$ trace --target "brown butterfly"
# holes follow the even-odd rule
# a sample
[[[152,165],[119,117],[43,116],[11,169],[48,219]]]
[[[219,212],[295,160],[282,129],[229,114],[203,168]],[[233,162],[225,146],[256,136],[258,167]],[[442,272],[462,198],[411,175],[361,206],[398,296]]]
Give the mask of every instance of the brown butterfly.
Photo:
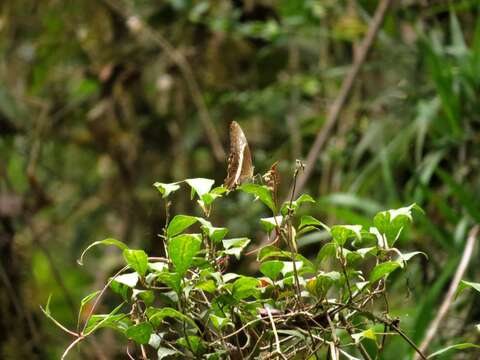
[[[252,163],[252,159],[247,140],[243,131],[236,121],[232,121],[230,125],[230,151],[228,159],[227,177],[224,182],[224,186],[229,190],[234,189],[239,184],[253,177],[253,173],[254,169]]]

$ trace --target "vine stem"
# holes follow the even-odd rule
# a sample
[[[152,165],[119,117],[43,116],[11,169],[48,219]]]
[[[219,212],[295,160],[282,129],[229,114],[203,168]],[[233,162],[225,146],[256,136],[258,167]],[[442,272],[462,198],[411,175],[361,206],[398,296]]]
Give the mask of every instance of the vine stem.
[[[350,94],[361,67],[365,61],[372,46],[389,7],[394,0],[381,0],[376,10],[365,37],[360,45],[358,49],[358,54],[355,58],[352,66],[342,83],[340,91],[328,111],[327,118],[325,124],[317,135],[313,144],[307,156],[306,167],[305,171],[299,179],[297,186],[298,191],[301,191],[312,173],[316,161],[319,155],[321,149],[328,138],[330,133],[333,129],[339,117],[339,115]]]

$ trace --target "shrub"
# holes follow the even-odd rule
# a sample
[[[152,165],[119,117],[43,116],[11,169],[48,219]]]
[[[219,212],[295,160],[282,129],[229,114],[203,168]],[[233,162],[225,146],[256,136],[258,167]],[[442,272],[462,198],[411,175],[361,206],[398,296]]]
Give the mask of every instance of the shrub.
[[[390,314],[387,277],[394,271],[405,268],[408,261],[420,251],[404,253],[394,246],[402,232],[412,222],[412,212],[420,209],[414,204],[403,208],[379,212],[373,219],[373,226],[366,228],[359,225],[337,225],[330,227],[308,214],[301,214],[302,204],[316,202],[308,195],[304,194],[280,204],[277,199],[275,177],[265,177],[267,185],[247,183],[235,189],[253,196],[268,208],[272,216],[259,219],[271,242],[255,251],[260,276],[251,276],[228,271],[230,258],[240,258],[251,241],[248,237],[228,238],[228,228],[214,226],[209,219],[215,200],[232,194],[222,186],[213,188],[214,181],[207,179],[188,179],[180,183],[154,185],[166,202],[167,223],[161,236],[164,245],[165,257],[150,256],[143,250],[130,249],[120,241],[107,239],[93,243],[81,254],[80,263],[88,250],[97,245],[112,245],[122,250],[126,265],[112,276],[102,290],[88,295],[81,302],[79,318],[86,318],[81,331],[76,332],[66,329],[53,318],[47,305],[44,312],[63,329],[75,337],[62,358],[78,343],[103,328],[114,329],[128,338],[127,355],[131,358],[167,358],[244,359],[261,358],[302,359],[379,358],[390,335],[399,335],[418,353],[416,346],[401,329],[400,320]],[[187,184],[203,212],[203,217],[178,214],[169,219],[169,196],[180,189],[182,183]],[[308,258],[297,251],[296,239],[299,235],[315,231],[327,231],[332,238],[320,248],[315,258]],[[109,314],[95,314],[95,310],[109,288],[122,299]],[[379,301],[383,310],[378,313]],[[188,232],[192,228],[199,231]]]

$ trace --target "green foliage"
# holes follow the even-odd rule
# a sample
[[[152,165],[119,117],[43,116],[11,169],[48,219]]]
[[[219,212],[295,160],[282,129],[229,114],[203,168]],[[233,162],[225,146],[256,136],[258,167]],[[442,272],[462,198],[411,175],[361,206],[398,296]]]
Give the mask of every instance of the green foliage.
[[[77,304],[82,309],[78,320],[84,324],[92,306],[98,311],[114,308],[116,299],[175,308],[185,285],[195,297],[200,288],[209,298],[231,290],[235,278],[219,278],[220,271],[251,276],[268,261],[280,262],[283,268],[274,280],[260,277],[260,300],[270,303],[275,321],[275,304],[265,299],[283,299],[295,290],[294,261],[306,284],[299,284],[303,293],[310,279],[335,271],[342,277],[330,286],[327,298],[343,286],[342,260],[349,276],[362,270],[351,289],[358,289],[369,280],[372,269],[388,260],[401,265],[376,282],[388,281],[390,308],[415,343],[421,342],[457,269],[469,228],[480,221],[478,127],[480,76],[480,28],[478,1],[406,1],[390,8],[336,124],[326,138],[305,188],[316,202],[289,201],[291,183],[282,179],[274,211],[253,193],[228,195],[203,177],[225,178],[224,162],[211,145],[210,135],[226,145],[229,119],[240,121],[250,143],[256,171],[264,171],[278,158],[281,176],[300,158],[306,158],[359,48],[379,1],[221,1],[201,0],[133,1],[37,1],[15,0],[2,3],[0,19],[0,189],[1,279],[0,358],[61,358],[61,344],[48,319],[38,316],[39,306],[52,293],[50,307],[58,320],[74,329]],[[476,317],[476,306],[470,306],[479,293],[473,289],[462,292],[447,313],[456,320],[456,327],[443,326],[429,349],[432,353],[457,341],[476,342],[479,332],[471,323]],[[199,275],[198,282],[184,282],[168,255],[168,241],[185,232],[199,233],[203,243],[193,258],[186,276]],[[197,345],[197,335],[186,336],[176,327],[179,339],[173,349],[160,344],[164,334],[155,328],[150,357],[169,358],[190,352],[197,357],[227,357],[225,349],[212,356],[211,349]],[[399,223],[375,225],[372,219],[381,210],[416,203],[428,211],[428,217],[416,216],[414,229]],[[71,358],[125,358],[124,347],[82,342],[79,353],[69,353]],[[313,219],[329,224],[361,224],[361,238],[349,235],[340,249],[330,238],[329,228]],[[74,263],[88,244],[108,234],[123,242],[103,256],[101,247],[86,251],[85,270]],[[413,351],[400,337],[389,337],[380,358],[396,359],[400,353],[409,358]],[[371,351],[373,332],[380,343],[384,329],[357,329],[344,351],[349,352],[357,341]],[[174,235],[159,230],[177,214],[187,214],[198,221]],[[260,263],[242,254],[259,244],[263,228],[277,247],[258,251]],[[127,248],[145,250],[150,257],[145,271],[144,260],[128,263],[121,253]],[[81,302],[92,286],[107,278],[111,280],[105,294]],[[225,320],[225,333],[241,322],[212,303],[218,317]],[[281,228],[295,228],[291,245],[276,237],[276,218]],[[278,327],[276,333],[307,341],[311,337],[306,332]],[[465,276],[474,282],[480,258],[474,252]],[[404,262],[416,249],[429,253],[429,259],[417,258]],[[214,272],[203,269],[216,254],[219,261]],[[382,300],[371,303],[371,312],[382,313]],[[155,192],[151,188],[152,179],[164,179],[165,183],[155,183]],[[191,176],[189,183],[173,181]],[[274,343],[272,330],[264,336]],[[185,186],[197,203],[191,204]],[[294,246],[312,262],[301,258]],[[339,340],[349,335],[339,330]],[[441,358],[455,357],[448,351]],[[157,259],[163,253],[168,262]]]
[[[379,355],[388,335],[397,333],[411,342],[399,327],[398,320],[392,317],[388,309],[388,276],[397,269],[402,269],[419,251],[404,253],[393,246],[401,231],[409,225],[413,218],[411,211],[415,206],[380,212],[373,217],[373,226],[365,228],[361,225],[336,225],[328,227],[310,215],[297,215],[296,211],[303,198],[312,203],[309,197],[299,197],[280,218],[273,203],[272,189],[251,184],[239,187],[238,191],[256,195],[272,212],[273,218],[264,219],[266,233],[275,232],[277,246],[267,245],[258,250],[258,270],[267,278],[229,272],[227,266],[230,255],[239,259],[251,239],[243,238],[223,239],[228,229],[214,226],[207,219],[184,215],[176,215],[166,224],[164,241],[168,250],[168,258],[150,257],[142,250],[131,250],[118,241],[107,240],[94,243],[122,247],[126,266],[111,279],[107,285],[124,300],[107,315],[89,313],[82,332],[78,334],[77,343],[102,328],[111,328],[142,347],[144,353],[156,353],[158,358],[169,357],[181,358],[196,357],[215,358],[239,352],[261,358],[281,352],[284,358],[337,356],[338,351],[353,358],[365,354],[368,342],[372,340],[376,347],[368,346],[370,356]],[[309,227],[328,232],[332,239],[323,245],[313,262],[300,254],[291,245],[297,232],[292,223],[299,218],[299,229]],[[210,191],[214,181],[189,181],[199,197]],[[370,310],[367,304],[380,298],[386,301],[386,309],[381,317]],[[458,350],[477,346],[469,343],[460,343],[435,352],[431,358],[453,349]],[[102,300],[105,290],[87,295],[81,302],[81,309],[94,298]],[[259,338],[256,342],[239,343],[240,333],[247,337],[254,333]],[[188,228],[196,222],[202,223],[203,233],[187,233]],[[364,242],[372,239],[377,240],[371,247],[361,247]],[[476,283],[462,282],[460,290],[467,286],[478,288]],[[45,313],[63,328],[51,315],[48,304]],[[347,334],[341,334],[344,328],[350,329]],[[273,338],[275,351],[269,345]],[[324,265],[326,260],[330,262],[329,269]],[[389,331],[377,331],[377,326]],[[366,266],[372,260],[375,266]]]

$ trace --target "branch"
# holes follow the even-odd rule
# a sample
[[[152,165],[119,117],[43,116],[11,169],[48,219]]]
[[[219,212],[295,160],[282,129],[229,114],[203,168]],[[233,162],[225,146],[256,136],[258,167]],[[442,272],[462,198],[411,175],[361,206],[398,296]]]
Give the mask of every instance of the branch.
[[[347,100],[359,71],[365,60],[371,48],[382,23],[386,13],[393,0],[381,0],[377,8],[371,23],[370,24],[366,35],[359,47],[358,54],[355,58],[352,67],[344,79],[340,91],[331,107],[329,108],[326,121],[320,132],[317,135],[313,145],[308,154],[306,164],[306,168],[299,180],[297,186],[299,192],[301,192],[312,173],[316,161],[321,149],[337,121],[340,113]]]
[[[223,148],[200,90],[200,87],[195,77],[191,66],[184,55],[172,46],[168,40],[161,34],[153,29],[136,14],[131,11],[124,8],[122,1],[110,0],[103,0],[107,5],[119,15],[124,18],[129,29],[136,34],[142,34],[158,45],[177,66],[185,80],[191,95],[193,101],[198,111],[200,120],[205,130],[209,142],[212,148],[216,160],[220,162],[224,160],[226,156]]]
[[[425,337],[419,347],[423,353],[427,350],[430,343],[437,332],[440,324],[444,318],[453,300],[455,293],[462,278],[463,277],[472,256],[476,238],[480,230],[480,225],[476,225],[470,230],[461,259],[456,272],[454,276],[444,300],[434,320],[430,324]],[[414,360],[419,359],[415,355]]]

